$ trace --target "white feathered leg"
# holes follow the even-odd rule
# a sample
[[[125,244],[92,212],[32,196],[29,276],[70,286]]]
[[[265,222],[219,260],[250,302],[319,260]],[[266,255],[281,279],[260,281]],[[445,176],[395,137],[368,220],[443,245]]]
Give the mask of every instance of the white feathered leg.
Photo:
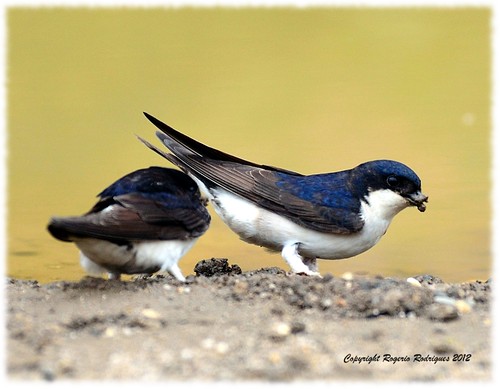
[[[311,276],[321,276],[317,269],[316,259],[312,258],[303,258],[297,251],[299,243],[292,243],[284,246],[282,250],[282,256],[291,268],[292,272],[296,273],[305,274]]]

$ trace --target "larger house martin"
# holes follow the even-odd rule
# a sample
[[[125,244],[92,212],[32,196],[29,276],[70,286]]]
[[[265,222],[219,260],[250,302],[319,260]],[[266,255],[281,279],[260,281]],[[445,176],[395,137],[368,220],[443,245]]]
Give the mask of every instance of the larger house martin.
[[[142,142],[191,176],[197,183],[203,195],[211,201],[217,214],[243,240],[281,253],[293,272],[319,276],[316,259],[342,259],[357,255],[373,247],[386,232],[394,216],[408,206],[416,206],[421,213],[425,211],[428,197],[421,192],[421,181],[415,172],[400,162],[389,160],[377,160],[363,163],[351,169],[330,173],[307,175],[280,168],[250,162],[209,147],[177,131],[149,114],[143,113],[159,130],[155,134],[171,152],[165,152],[139,137]]]

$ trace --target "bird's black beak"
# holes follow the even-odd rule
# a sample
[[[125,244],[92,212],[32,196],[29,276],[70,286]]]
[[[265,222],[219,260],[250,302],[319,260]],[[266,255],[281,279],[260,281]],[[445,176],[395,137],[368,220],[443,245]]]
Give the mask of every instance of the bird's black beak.
[[[428,202],[428,196],[419,191],[418,191],[411,194],[407,197],[407,199],[411,205],[416,206],[417,208],[420,212],[424,212],[426,209],[426,204],[424,203]]]

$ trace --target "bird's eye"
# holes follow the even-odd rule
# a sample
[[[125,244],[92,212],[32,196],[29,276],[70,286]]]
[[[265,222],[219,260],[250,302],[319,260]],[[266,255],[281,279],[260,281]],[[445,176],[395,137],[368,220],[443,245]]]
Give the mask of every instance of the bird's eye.
[[[394,176],[389,176],[387,179],[387,184],[392,187],[396,186],[399,182],[398,178]]]

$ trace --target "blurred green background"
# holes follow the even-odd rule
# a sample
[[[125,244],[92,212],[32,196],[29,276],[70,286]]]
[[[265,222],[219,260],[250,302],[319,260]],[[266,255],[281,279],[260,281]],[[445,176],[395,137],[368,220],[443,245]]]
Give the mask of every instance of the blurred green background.
[[[426,214],[411,208],[398,215],[379,244],[360,256],[342,261],[319,261],[320,271],[339,275],[347,271],[406,277],[427,272],[451,282],[491,277],[490,135],[491,131],[491,11],[487,8],[326,8],[9,8],[7,13],[8,236],[8,276],[46,281],[82,278],[76,246],[53,240],[45,229],[50,216],[81,215],[94,204],[96,194],[116,179],[133,170],[152,165],[172,166],[138,142],[135,133],[159,145],[154,135],[155,129],[141,114],[146,111],[205,144],[255,162],[283,167],[308,174],[346,169],[371,159],[387,158],[404,162],[419,174],[430,200]],[[289,269],[280,256],[240,241],[218,218],[210,207],[213,225],[179,264],[185,274],[192,274],[196,261],[213,257],[226,257],[246,270],[269,266]]]

